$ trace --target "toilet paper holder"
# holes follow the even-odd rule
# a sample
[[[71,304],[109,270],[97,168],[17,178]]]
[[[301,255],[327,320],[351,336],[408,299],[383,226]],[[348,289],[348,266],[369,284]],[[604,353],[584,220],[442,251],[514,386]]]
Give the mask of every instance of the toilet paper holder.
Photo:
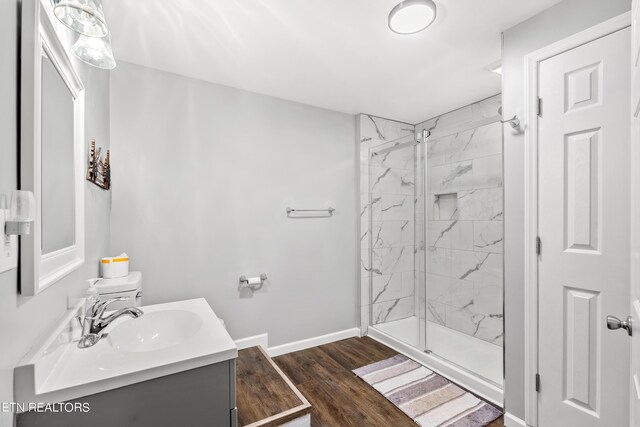
[[[267,276],[264,272],[258,277],[254,277],[248,278],[244,275],[239,276],[240,287],[248,287],[252,289],[258,289],[262,287],[265,280],[267,280]]]

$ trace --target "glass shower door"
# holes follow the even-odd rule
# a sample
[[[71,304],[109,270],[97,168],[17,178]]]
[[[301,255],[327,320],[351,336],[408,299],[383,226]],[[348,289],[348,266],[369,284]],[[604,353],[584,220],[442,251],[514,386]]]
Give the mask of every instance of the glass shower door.
[[[486,120],[475,127],[471,123],[466,129],[453,134],[430,137],[426,144],[427,157],[426,202],[426,269],[426,351],[434,356],[456,365],[499,386],[503,383],[503,289],[502,270],[503,266],[502,247],[503,220],[502,163],[502,125],[498,122],[486,124]]]
[[[371,312],[370,325],[383,332],[414,347],[425,349],[426,305],[425,285],[424,226],[424,145],[417,142],[412,135],[376,147],[369,152],[369,263],[371,272],[369,280]]]

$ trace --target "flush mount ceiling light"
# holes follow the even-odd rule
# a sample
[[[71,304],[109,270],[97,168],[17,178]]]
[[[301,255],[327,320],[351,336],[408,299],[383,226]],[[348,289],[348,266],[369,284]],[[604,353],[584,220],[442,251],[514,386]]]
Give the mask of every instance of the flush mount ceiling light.
[[[391,11],[389,15],[388,22],[389,28],[394,32],[400,34],[413,34],[424,30],[432,24],[436,18],[436,6],[433,0],[404,0],[395,6]]]
[[[108,34],[108,30],[102,7],[102,0],[52,0],[53,8],[55,16],[65,25],[78,33],[91,37],[104,37]]]

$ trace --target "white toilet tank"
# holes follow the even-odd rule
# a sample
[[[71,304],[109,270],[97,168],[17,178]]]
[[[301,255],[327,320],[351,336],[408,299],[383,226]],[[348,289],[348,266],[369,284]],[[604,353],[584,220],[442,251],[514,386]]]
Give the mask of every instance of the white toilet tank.
[[[142,305],[142,277],[140,272],[129,272],[129,275],[124,277],[111,279],[99,279],[94,285],[97,290],[100,299],[104,301],[116,297],[128,297],[128,300],[115,302],[109,305],[109,310],[116,310],[127,307],[137,307]]]

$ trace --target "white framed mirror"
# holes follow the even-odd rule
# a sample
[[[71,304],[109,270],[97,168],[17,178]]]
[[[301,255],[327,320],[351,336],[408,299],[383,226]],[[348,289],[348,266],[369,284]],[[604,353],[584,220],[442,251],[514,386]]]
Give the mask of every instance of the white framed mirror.
[[[84,145],[84,87],[56,30],[53,21],[39,0],[22,2],[21,123],[20,158],[20,188],[34,193],[36,213],[32,234],[20,236],[20,292],[24,295],[35,295],[84,264],[84,193],[83,189]]]

